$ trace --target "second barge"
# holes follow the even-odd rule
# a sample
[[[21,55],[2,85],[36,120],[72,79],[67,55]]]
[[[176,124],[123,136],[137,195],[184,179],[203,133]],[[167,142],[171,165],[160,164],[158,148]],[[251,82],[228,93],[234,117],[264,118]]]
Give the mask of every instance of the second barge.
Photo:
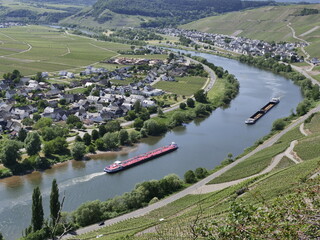
[[[269,102],[258,111],[255,113],[244,122],[247,124],[253,124],[257,121],[271,109],[280,102],[280,99],[278,98],[272,98]]]

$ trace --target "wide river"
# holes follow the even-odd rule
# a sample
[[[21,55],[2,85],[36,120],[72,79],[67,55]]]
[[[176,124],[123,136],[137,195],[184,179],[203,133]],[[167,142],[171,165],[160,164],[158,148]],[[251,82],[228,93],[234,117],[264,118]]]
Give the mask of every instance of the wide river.
[[[97,199],[104,200],[129,191],[134,188],[136,183],[152,179],[159,179],[171,173],[175,173],[182,177],[187,170],[202,167],[212,169],[216,166],[230,153],[236,156],[263,136],[269,133],[274,120],[290,115],[302,98],[300,89],[289,80],[275,74],[242,64],[237,61],[207,54],[189,52],[205,58],[216,65],[221,66],[236,76],[240,83],[240,93],[231,103],[229,109],[216,109],[210,117],[194,121],[183,127],[178,127],[164,136],[145,139],[135,147],[123,152],[115,154],[113,153],[97,159],[85,162],[68,161],[43,172],[36,172],[23,176],[17,176],[0,180],[0,230],[7,240],[15,239],[21,236],[21,232],[31,223],[31,198],[34,187],[39,186],[42,193],[45,212],[48,217],[49,197],[52,179],[57,178],[61,194],[65,193],[64,211],[72,211],[84,202]],[[116,160],[123,160],[175,141],[180,147],[177,151],[116,174],[110,175],[103,173],[103,168]],[[254,125],[247,126],[243,121],[268,102],[271,97],[281,97],[281,102]]]

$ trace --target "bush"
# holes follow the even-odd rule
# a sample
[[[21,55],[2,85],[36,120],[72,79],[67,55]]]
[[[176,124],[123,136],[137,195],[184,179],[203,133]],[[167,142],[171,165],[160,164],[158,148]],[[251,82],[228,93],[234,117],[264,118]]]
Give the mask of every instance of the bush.
[[[192,98],[188,98],[187,101],[187,106],[190,108],[194,108],[195,104],[194,100]]]
[[[195,174],[192,170],[188,170],[184,175],[185,182],[188,183],[195,183],[197,180]]]
[[[187,105],[184,103],[180,103],[180,107],[179,105],[180,109],[185,110]]]
[[[72,151],[72,155],[75,159],[76,160],[82,160],[84,156],[86,149],[86,147],[84,143],[80,142],[76,142],[73,147],[71,153]]]
[[[196,177],[196,178],[201,179],[205,178],[208,174],[208,173],[207,169],[203,168],[199,167],[201,168],[197,168],[194,173]]]
[[[275,131],[279,130],[283,130],[285,128],[286,124],[284,120],[282,119],[278,119],[273,122],[272,130],[276,130]]]

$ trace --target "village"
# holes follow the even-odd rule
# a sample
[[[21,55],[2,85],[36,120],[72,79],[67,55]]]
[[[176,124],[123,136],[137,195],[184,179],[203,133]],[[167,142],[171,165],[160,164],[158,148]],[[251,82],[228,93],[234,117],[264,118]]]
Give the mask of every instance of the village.
[[[189,30],[173,28],[163,28],[155,30],[158,32],[167,35],[177,37],[183,36],[191,40],[190,45],[204,45],[204,47],[212,46],[226,50],[232,52],[240,54],[256,56],[262,56],[268,54],[272,57],[276,57],[279,60],[283,60],[287,59],[296,62],[302,62],[304,61],[303,57],[297,55],[296,48],[303,46],[307,46],[307,44],[303,42],[293,43],[274,43],[276,42],[271,43],[264,41],[260,40],[256,40],[243,37],[235,36],[231,36],[220,34],[207,33],[201,32],[194,30]],[[316,59],[312,59],[312,64],[318,64],[320,60]]]
[[[66,121],[69,115],[73,115],[79,118],[82,123],[87,127],[94,124],[100,124],[120,117],[124,117],[133,107],[138,100],[143,108],[158,107],[153,97],[165,94],[163,90],[154,88],[152,85],[160,81],[176,81],[174,77],[181,76],[187,76],[188,69],[193,67],[184,57],[170,54],[168,58],[164,60],[152,59],[124,58],[119,57],[108,61],[108,63],[117,65],[116,69],[112,71],[102,68],[96,68],[90,65],[83,71],[76,73],[65,71],[61,71],[55,74],[55,79],[68,80],[70,84],[60,83],[51,83],[52,77],[48,72],[38,73],[38,77],[18,77],[18,80],[6,79],[0,81],[0,133],[9,133],[11,137],[16,137],[21,128],[30,128],[31,123],[37,118],[44,117],[52,119],[55,122]],[[128,84],[118,84],[124,79],[135,79]],[[15,70],[10,76],[20,71]],[[84,90],[77,93],[77,89]]]

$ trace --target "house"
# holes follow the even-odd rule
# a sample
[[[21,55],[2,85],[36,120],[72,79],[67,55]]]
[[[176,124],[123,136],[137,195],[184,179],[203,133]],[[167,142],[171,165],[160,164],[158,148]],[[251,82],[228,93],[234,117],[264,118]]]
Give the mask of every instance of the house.
[[[57,89],[52,89],[54,90],[49,90],[46,94],[46,98],[50,98],[48,99],[53,98],[59,97],[58,96],[60,93],[61,95],[61,90]]]
[[[65,99],[67,104],[74,102],[75,98],[74,100],[74,94],[61,94],[60,97],[60,99]]]
[[[16,93],[16,90],[12,89],[14,90],[10,90],[6,91],[5,97],[8,99],[9,99],[13,98]]]

